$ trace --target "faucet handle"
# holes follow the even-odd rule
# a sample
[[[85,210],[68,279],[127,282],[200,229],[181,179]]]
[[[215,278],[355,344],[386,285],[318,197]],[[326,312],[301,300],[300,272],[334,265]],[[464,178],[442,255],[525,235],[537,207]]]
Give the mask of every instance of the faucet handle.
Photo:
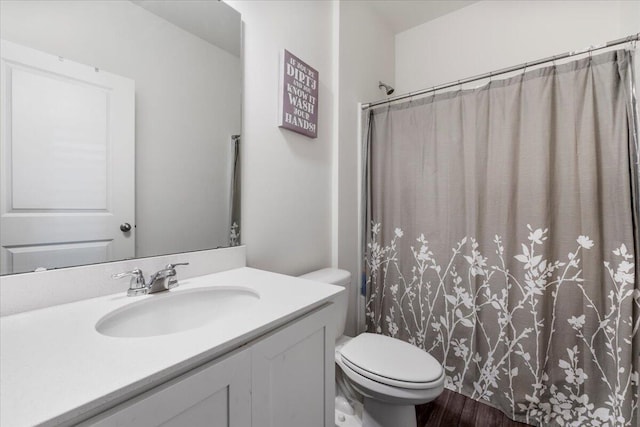
[[[127,294],[129,296],[134,296],[139,295],[146,294],[148,290],[145,284],[144,276],[143,272],[139,269],[135,269],[131,271],[113,274],[111,277],[115,279],[131,276],[129,287]]]
[[[170,272],[167,275],[167,284],[166,288],[171,289],[179,285],[178,284],[177,274],[174,267],[184,265],[189,265],[188,261],[183,263],[177,263],[169,264],[164,268]]]
[[[179,263],[167,264],[165,268],[169,270],[170,269],[175,269],[176,266],[187,265],[189,265],[189,262],[182,262],[184,263]]]

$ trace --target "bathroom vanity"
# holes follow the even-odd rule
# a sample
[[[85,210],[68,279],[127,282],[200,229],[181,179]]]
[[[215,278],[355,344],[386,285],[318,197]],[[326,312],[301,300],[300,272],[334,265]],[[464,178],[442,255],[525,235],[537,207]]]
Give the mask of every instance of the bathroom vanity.
[[[180,281],[180,286],[168,292],[129,298],[124,292],[0,317],[1,360],[0,373],[0,424],[10,426],[56,425],[141,426],[258,426],[262,427],[333,426],[334,336],[334,307],[331,301],[345,296],[342,288],[318,283],[312,286],[298,278],[243,267]],[[134,326],[145,322],[153,326],[138,328]]]

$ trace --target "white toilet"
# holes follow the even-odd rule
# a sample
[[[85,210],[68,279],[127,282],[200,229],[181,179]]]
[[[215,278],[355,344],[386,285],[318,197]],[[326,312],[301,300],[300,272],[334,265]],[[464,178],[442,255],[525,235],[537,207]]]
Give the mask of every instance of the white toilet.
[[[415,405],[426,403],[435,399],[441,394],[444,388],[444,371],[440,363],[426,352],[406,342],[383,335],[364,333],[352,338],[344,335],[348,297],[344,296],[333,301],[339,306],[340,316],[337,323],[335,360],[337,365],[337,380],[346,377],[345,384],[336,384],[336,426],[341,427],[361,426],[366,427],[416,427]],[[351,286],[351,274],[344,270],[327,268],[299,276],[304,279],[347,287]],[[358,404],[348,392],[355,390],[364,401],[361,418],[354,406]]]

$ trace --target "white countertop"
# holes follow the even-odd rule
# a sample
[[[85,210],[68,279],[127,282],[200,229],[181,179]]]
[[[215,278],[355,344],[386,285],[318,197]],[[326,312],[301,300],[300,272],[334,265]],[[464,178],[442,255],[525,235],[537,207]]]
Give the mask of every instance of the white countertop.
[[[222,327],[216,322],[194,329],[174,334],[140,338],[117,338],[100,335],[95,329],[95,324],[106,314],[121,307],[156,295],[129,297],[122,293],[41,309],[0,318],[0,425],[13,427],[64,424],[85,414],[93,414],[181,373],[190,367],[203,363],[242,345],[302,314],[325,303],[344,288],[309,281],[246,267],[180,281],[180,286],[170,292],[202,287],[231,285],[251,288],[260,294],[260,303],[245,312],[240,312]]]

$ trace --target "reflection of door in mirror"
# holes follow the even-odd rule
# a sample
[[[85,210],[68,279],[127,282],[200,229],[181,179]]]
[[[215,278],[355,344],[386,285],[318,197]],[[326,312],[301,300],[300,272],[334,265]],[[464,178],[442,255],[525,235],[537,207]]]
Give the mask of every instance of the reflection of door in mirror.
[[[0,185],[1,245],[0,274],[32,271],[37,268],[51,268],[135,257],[135,227],[127,231],[127,224],[134,224],[134,82],[129,79],[3,40],[1,50]]]

